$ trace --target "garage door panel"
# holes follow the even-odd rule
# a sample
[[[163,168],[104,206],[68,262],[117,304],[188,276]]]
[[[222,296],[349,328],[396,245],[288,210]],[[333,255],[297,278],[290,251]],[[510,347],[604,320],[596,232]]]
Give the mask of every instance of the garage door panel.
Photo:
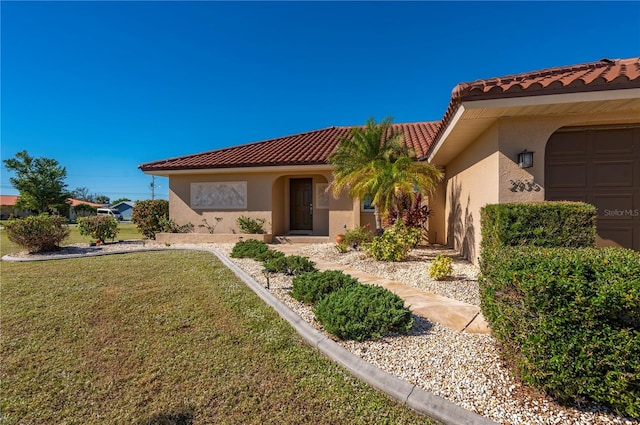
[[[593,131],[589,133],[589,141],[593,148],[593,154],[597,155],[610,154],[626,154],[630,155],[634,152],[633,135],[633,129],[621,129],[619,130],[597,131]]]
[[[626,194],[598,194],[589,196],[587,202],[597,206],[598,210],[598,218],[606,220],[623,220],[632,221],[634,218],[634,197],[632,193]]]
[[[556,162],[549,165],[547,172],[549,173],[546,181],[551,182],[548,186],[555,188],[581,188],[586,189],[587,185],[587,165],[583,162],[579,163],[571,162]]]
[[[552,157],[556,156],[567,157],[568,155],[573,156],[587,155],[587,143],[585,133],[574,132],[576,133],[568,133],[554,134],[550,140],[551,141],[555,137],[561,137],[561,143],[548,143],[546,154]]]
[[[597,246],[618,246],[640,250],[640,126],[632,125],[624,128],[602,128],[562,130],[556,133],[549,139],[545,153],[545,200],[567,200],[587,202],[596,206],[598,212],[597,229]]]
[[[561,201],[584,202],[588,202],[588,198],[586,193],[582,194],[577,194],[569,192],[565,193],[561,191],[556,191],[553,197],[547,197],[547,200],[554,201]]]
[[[598,230],[596,245],[602,247],[621,247],[628,248],[634,246],[634,233],[632,225],[627,227],[606,228]]]
[[[592,166],[594,179],[593,186],[596,187],[632,187],[634,183],[634,162],[631,160],[627,160],[623,161],[594,161]]]

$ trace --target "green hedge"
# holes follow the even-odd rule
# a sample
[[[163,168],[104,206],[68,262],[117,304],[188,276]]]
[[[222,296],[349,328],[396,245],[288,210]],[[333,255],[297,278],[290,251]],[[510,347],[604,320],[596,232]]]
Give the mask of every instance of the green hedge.
[[[344,340],[355,340],[360,341],[370,338],[379,338],[392,331],[403,333],[408,333],[413,323],[413,317],[408,308],[404,307],[404,301],[395,294],[384,288],[376,286],[361,284],[347,286],[329,294],[318,302],[314,309],[315,317],[324,327],[326,331]]]
[[[522,380],[565,402],[578,402],[582,399],[588,399],[611,406],[619,412],[635,417],[640,416],[640,255],[634,251],[617,248],[598,249],[590,248],[569,249],[564,248],[514,247],[503,247],[496,249],[486,249],[482,252],[480,290],[482,311],[491,327],[493,336],[501,343],[503,355]]]
[[[535,203],[515,203],[487,205],[481,209],[481,216],[482,248],[526,245],[548,247],[595,247],[596,225],[596,208],[589,204],[577,202],[537,202]]]
[[[358,284],[358,280],[338,270],[326,270],[328,271],[306,273],[293,277],[291,296],[297,300],[309,304],[313,304],[317,302],[325,296],[330,293],[347,286]]]

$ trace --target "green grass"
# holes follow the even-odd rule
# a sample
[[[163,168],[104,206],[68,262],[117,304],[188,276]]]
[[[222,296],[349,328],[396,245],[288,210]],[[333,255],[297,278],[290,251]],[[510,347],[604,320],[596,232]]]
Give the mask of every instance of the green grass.
[[[46,262],[2,264],[2,312],[0,404],[3,424],[31,423],[236,424],[285,423],[341,424],[409,424],[430,422],[353,377],[306,344],[294,330],[209,253],[168,251]]]
[[[129,223],[119,223],[118,227],[119,231],[118,236],[115,240],[124,240],[143,239],[142,234],[138,232],[136,225],[128,222]],[[21,247],[8,240],[5,229],[0,229],[0,256],[12,253],[23,251]],[[96,242],[88,236],[81,236],[77,225],[69,225],[70,235],[63,241],[62,245],[67,245],[79,243],[83,243]]]

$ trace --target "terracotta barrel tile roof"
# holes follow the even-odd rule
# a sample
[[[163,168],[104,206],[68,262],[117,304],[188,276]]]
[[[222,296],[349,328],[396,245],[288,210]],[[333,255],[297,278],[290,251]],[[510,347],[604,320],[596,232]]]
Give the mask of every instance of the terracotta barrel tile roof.
[[[327,158],[335,148],[342,137],[349,137],[352,127],[331,127],[327,128],[238,146],[142,164],[138,167],[144,171],[229,168],[304,165],[319,165],[327,163]],[[439,122],[421,122],[415,123],[394,124],[393,127],[402,129],[406,144],[415,151],[418,157],[422,157],[431,144],[439,126]]]
[[[461,83],[454,87],[449,105],[443,117],[438,133],[434,136],[434,140],[438,140],[447,128],[460,105],[463,101],[557,94],[575,93],[592,91],[640,88],[640,57],[625,59],[601,59],[600,61],[570,66],[556,67],[502,77],[478,80],[473,82]],[[431,144],[428,153],[435,144]]]
[[[605,60],[577,65],[551,68],[530,72],[458,84],[453,90],[449,105],[441,121],[400,124],[394,124],[396,128],[400,127],[405,135],[405,143],[415,151],[418,158],[425,158],[434,144],[443,134],[462,102],[475,100],[571,93],[590,91],[640,88],[640,58]],[[324,129],[233,147],[197,154],[143,164],[138,167],[144,171],[249,167],[288,165],[310,165],[325,164],[328,156],[335,148],[340,138],[348,136],[352,127],[330,127]]]
[[[640,58],[611,60],[605,59],[595,62],[571,66],[551,68],[508,76],[479,80],[467,83],[462,83],[455,87],[452,93],[452,100],[457,99],[465,100],[472,97],[480,96],[484,98],[499,97],[506,97],[510,95],[527,96],[538,94],[551,94],[555,92],[568,92],[591,91],[599,89],[633,88],[640,87]]]

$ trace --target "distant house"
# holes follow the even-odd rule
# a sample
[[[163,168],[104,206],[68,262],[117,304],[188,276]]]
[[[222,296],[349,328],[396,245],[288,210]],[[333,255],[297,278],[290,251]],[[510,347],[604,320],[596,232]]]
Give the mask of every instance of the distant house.
[[[18,195],[0,195],[1,219],[7,219],[12,216],[15,217],[25,217],[33,213],[29,210],[22,210],[15,207],[18,199]],[[105,205],[69,198],[66,203],[69,205],[68,215],[66,211],[59,212],[74,221],[78,215],[76,211],[76,206],[83,204],[95,208],[105,207]],[[83,213],[78,214],[82,217]]]
[[[429,202],[434,214],[429,223],[430,242],[450,245],[475,262],[479,256],[480,234],[480,210],[485,204],[551,200],[587,201],[598,208],[598,245],[621,246],[640,250],[640,57],[559,67],[460,84],[455,87],[444,117],[439,121],[394,125],[404,132],[406,144],[416,151],[418,159],[428,161],[444,169],[445,179]],[[144,173],[169,177],[170,216],[180,224],[222,217],[221,231],[236,232],[235,218],[242,215],[265,219],[272,235],[304,234],[333,237],[348,228],[373,222],[372,211],[363,203],[344,194],[336,200],[324,192],[332,177],[332,168],[326,161],[342,137],[348,136],[351,127],[331,127],[325,129],[139,165]]]
[[[28,210],[17,209],[15,206],[18,199],[18,195],[0,195],[0,220],[6,220],[12,217],[24,217],[32,213]]]
[[[66,203],[70,205],[69,214],[68,218],[71,220],[75,220],[76,218],[85,216],[90,215],[85,211],[80,209],[76,210],[79,205],[86,205],[95,209],[105,207],[107,204],[102,204],[94,203],[82,200],[72,199],[74,198],[69,198]]]
[[[111,206],[111,208],[116,210],[119,211],[123,218],[123,220],[131,220],[132,212],[134,204],[134,202],[128,201],[123,201]]]

